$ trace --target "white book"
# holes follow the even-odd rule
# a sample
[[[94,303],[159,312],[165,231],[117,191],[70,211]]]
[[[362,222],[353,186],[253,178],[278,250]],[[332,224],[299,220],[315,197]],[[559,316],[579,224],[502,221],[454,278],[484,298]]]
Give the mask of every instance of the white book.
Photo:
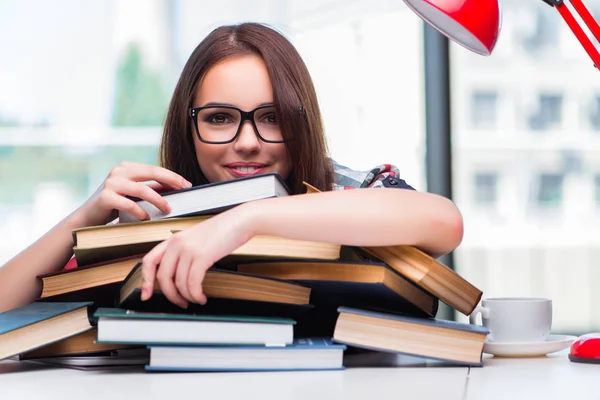
[[[192,347],[156,346],[150,346],[150,359],[146,370],[199,371],[268,371],[297,370],[319,370],[342,369],[345,346],[338,344],[332,343],[330,339],[320,338],[309,338],[307,339],[297,339],[290,345],[277,347],[255,346],[196,346]]]
[[[274,172],[201,185],[181,190],[160,193],[162,197],[166,199],[172,209],[170,213],[163,212],[150,203],[144,200],[133,198],[139,206],[147,212],[151,220],[205,214],[214,214],[243,203],[267,198],[287,196],[291,193],[285,182],[278,173]],[[131,214],[124,211],[119,211],[119,221],[122,223],[139,221],[139,219]]]
[[[174,314],[169,314],[138,312],[121,309],[99,308],[94,315],[98,317],[97,330],[97,343],[117,343],[147,345],[151,344],[186,345],[284,345],[293,343],[293,328],[295,321],[291,319],[262,317],[206,315]]]

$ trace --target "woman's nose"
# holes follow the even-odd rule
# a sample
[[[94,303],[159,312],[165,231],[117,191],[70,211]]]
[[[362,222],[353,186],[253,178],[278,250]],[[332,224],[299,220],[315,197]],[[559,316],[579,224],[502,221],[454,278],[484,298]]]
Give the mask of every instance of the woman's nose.
[[[234,148],[239,151],[256,151],[260,149],[261,145],[260,140],[251,121],[244,121],[240,129],[239,135],[234,142]]]

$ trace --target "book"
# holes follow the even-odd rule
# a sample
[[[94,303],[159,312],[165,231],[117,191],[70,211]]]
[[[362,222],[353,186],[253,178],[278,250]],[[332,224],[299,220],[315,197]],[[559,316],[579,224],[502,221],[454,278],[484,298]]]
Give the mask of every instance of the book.
[[[282,261],[262,261],[236,264],[238,271],[254,275],[275,278],[302,284],[311,288],[311,303],[316,304],[327,303],[336,306],[343,305],[348,306],[373,308],[422,316],[435,316],[438,306],[438,300],[433,296],[382,263],[306,260],[286,260]]]
[[[467,281],[454,271],[441,263],[426,253],[413,246],[405,245],[398,245],[394,246],[383,246],[375,247],[343,246],[340,252],[341,258],[347,260],[373,260],[385,263],[404,276],[445,303],[466,315],[470,315],[479,302],[482,296],[482,291]],[[307,194],[319,193],[320,190],[303,181]]]
[[[112,260],[141,255],[148,252],[159,243],[169,238],[173,232],[189,228],[211,217],[210,215],[151,221],[124,223],[94,226],[80,228],[72,230],[75,258],[79,267],[96,264]]]
[[[109,225],[77,229],[73,231],[75,245],[73,249],[78,265],[83,266],[120,258],[142,255],[148,252],[159,243],[169,238],[173,233],[191,227],[208,217],[193,218],[174,219],[126,224]],[[308,257],[318,259],[339,259],[341,245],[332,243],[298,240],[272,236],[259,235],[254,237],[233,252],[225,260],[238,260],[246,258],[303,258]]]
[[[270,278],[249,275],[232,271],[209,269],[206,273],[202,285],[204,294],[207,296],[209,304],[215,298],[281,303],[296,305],[310,305],[310,288],[301,285]],[[129,304],[140,303],[142,279],[141,263],[139,263],[125,280],[120,291],[119,300],[119,306],[125,308]],[[155,280],[153,296],[161,297],[162,295],[159,281]]]
[[[40,348],[21,354],[19,360],[28,360],[51,357],[69,356],[76,355],[102,353],[102,354],[116,350],[129,348],[133,347],[131,345],[119,344],[106,344],[96,343],[97,329],[93,328],[87,331]]]
[[[256,317],[224,315],[200,315],[141,312],[112,308],[98,308],[94,314],[98,320],[97,324],[98,330],[97,342],[101,343],[191,345],[207,344],[214,345],[218,344],[235,345],[275,345],[282,346],[293,342],[293,329],[295,321],[288,318],[278,318]]]
[[[368,247],[360,247],[360,250],[366,253],[368,258],[384,262],[399,273],[419,286],[437,297],[442,301],[465,315],[470,315],[479,302],[482,296],[482,291],[470,283],[458,274],[429,255],[413,246],[403,245],[396,246]]]
[[[92,329],[92,324],[88,316],[88,307],[93,303],[89,302],[55,303],[34,302],[26,306],[0,313],[0,360],[47,345]]]
[[[267,371],[306,370],[336,370],[343,369],[343,353],[346,346],[333,343],[328,339],[318,338],[296,339],[291,345],[281,347],[249,346],[205,346],[185,347],[163,346],[150,346],[150,360],[146,370],[155,371]]]
[[[277,172],[269,173],[194,186],[190,188],[159,193],[168,202],[172,212],[164,213],[149,202],[140,199],[132,198],[136,203],[148,213],[150,220],[193,215],[204,213],[209,214],[215,214],[242,203],[273,197],[289,196],[291,193],[285,182]],[[119,222],[129,222],[140,221],[137,217],[125,211],[119,211]]]
[[[42,282],[42,292],[39,299],[43,299],[64,294],[122,282],[129,274],[134,267],[141,261],[141,257],[137,256],[133,256],[99,263],[77,268],[43,275],[38,277]]]
[[[78,228],[72,231],[74,246],[82,248],[87,248],[106,247],[123,244],[133,244],[140,243],[157,242],[169,237],[172,232],[182,230],[193,226],[211,217],[211,215],[174,218],[164,220],[146,221],[101,225]]]
[[[430,318],[418,318],[386,313],[381,313],[345,307],[340,307],[333,336],[334,341],[348,345],[378,351],[398,353],[427,358],[450,361],[454,363],[475,366],[481,366],[484,341],[489,332],[487,328],[481,326]]]
[[[133,348],[124,348],[100,353],[90,354],[67,355],[30,359],[28,361],[65,368],[69,368],[86,371],[99,371],[104,370],[117,371],[115,370],[123,371],[139,369],[148,364],[149,360],[149,350],[145,347],[137,347]]]

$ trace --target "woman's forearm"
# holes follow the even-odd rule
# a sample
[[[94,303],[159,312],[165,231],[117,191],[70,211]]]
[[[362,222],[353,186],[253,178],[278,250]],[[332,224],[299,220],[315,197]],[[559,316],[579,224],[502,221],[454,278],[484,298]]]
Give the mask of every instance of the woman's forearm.
[[[5,311],[28,304],[35,300],[41,294],[41,283],[37,276],[57,271],[62,269],[72,255],[73,245],[72,230],[84,226],[85,222],[78,216],[77,211],[67,217],[34,243],[6,263],[0,270],[0,312]]]
[[[303,240],[312,240],[358,246],[414,245],[435,256],[445,254],[458,246],[462,239],[463,231],[462,217],[455,205],[448,199],[433,194],[406,190],[382,189],[361,189],[268,199],[242,205],[238,211],[250,215],[252,233],[256,235],[274,235]]]

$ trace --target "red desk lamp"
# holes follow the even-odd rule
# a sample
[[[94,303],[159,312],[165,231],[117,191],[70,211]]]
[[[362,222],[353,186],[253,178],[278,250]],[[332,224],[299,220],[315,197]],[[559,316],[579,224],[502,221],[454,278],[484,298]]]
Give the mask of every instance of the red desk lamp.
[[[500,29],[501,19],[499,0],[404,0],[408,7],[435,29],[457,43],[476,53],[483,55],[490,55],[496,43]],[[593,61],[596,68],[600,69],[600,54],[566,5],[566,0],[542,0],[558,11]],[[570,0],[571,4],[597,40],[600,41],[600,27],[581,0]]]

